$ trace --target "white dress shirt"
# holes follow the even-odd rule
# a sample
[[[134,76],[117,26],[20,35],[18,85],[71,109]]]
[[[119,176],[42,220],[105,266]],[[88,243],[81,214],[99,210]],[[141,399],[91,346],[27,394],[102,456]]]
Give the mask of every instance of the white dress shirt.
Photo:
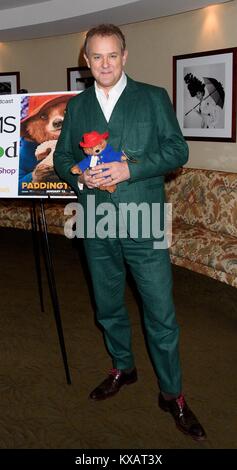
[[[106,120],[108,122],[110,118],[114,108],[118,100],[121,95],[127,84],[127,78],[124,72],[123,71],[121,77],[119,80],[111,89],[107,96],[105,93],[97,84],[95,81],[95,93]]]

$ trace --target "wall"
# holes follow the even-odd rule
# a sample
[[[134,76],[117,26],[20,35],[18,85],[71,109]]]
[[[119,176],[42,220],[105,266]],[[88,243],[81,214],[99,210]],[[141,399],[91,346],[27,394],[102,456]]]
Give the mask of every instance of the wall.
[[[172,97],[172,56],[175,55],[237,46],[237,0],[228,3],[192,12],[123,26],[123,30],[126,35],[129,52],[129,58],[126,70],[131,77],[139,80],[166,87]],[[0,43],[0,71],[14,71],[19,70],[21,74],[21,87],[26,88],[31,92],[66,90],[66,68],[78,65],[79,50],[83,43],[84,33],[50,38],[4,43]],[[188,166],[196,168],[210,168],[237,172],[237,143],[189,142],[190,154]]]

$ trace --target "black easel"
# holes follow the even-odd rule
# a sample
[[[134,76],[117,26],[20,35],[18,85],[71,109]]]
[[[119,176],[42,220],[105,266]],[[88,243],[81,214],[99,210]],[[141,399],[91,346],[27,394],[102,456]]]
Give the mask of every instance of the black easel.
[[[40,250],[38,236],[38,228],[37,230],[38,225],[37,221],[36,206],[34,198],[32,201],[31,218],[32,235],[33,245],[33,249],[35,258],[36,276],[37,274],[38,288],[40,301],[41,311],[44,312],[43,290],[42,283],[41,269],[40,258]],[[39,229],[41,229],[41,225],[39,225]]]
[[[58,298],[54,273],[54,269],[48,235],[47,224],[44,207],[44,199],[40,199],[39,204],[39,210],[37,215],[36,201],[39,202],[33,198],[32,203],[31,220],[32,226],[33,244],[35,259],[36,270],[41,309],[44,313],[43,293],[40,260],[40,243],[42,247],[46,270],[51,299],[53,308],[57,331],[61,351],[65,372],[67,383],[72,384],[71,380],[67,357],[63,331]]]

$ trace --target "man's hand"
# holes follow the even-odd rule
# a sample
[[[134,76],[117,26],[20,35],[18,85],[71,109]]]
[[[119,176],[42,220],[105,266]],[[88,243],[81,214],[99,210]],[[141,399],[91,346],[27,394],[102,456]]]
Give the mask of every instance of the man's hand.
[[[93,189],[98,187],[97,181],[90,175],[90,171],[91,170],[87,169],[78,177],[78,181],[86,186],[90,189]]]
[[[130,173],[129,168],[127,162],[112,162],[110,163],[104,163],[96,166],[92,169],[90,169],[88,173],[89,183],[93,187],[104,186],[109,187],[126,180],[130,179]],[[87,183],[85,183],[89,187]]]

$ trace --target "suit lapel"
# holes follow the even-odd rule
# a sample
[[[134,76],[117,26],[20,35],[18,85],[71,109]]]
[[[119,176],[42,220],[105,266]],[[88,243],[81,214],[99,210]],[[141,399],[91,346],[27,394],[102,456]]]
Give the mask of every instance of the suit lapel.
[[[124,149],[126,145],[127,136],[129,135],[130,130],[134,124],[134,116],[136,116],[137,98],[137,87],[136,83],[131,79],[127,76],[127,85],[116,104],[110,119],[109,122],[109,127],[112,127],[118,120],[120,125],[120,139],[119,148]]]
[[[89,131],[94,130],[100,131],[104,131],[103,129],[106,129],[108,124],[105,118],[102,110],[96,97],[94,86],[91,86],[88,105],[88,111],[86,114],[86,121]],[[95,121],[100,123],[100,128],[102,125],[102,129],[98,129],[94,129],[95,125]]]

